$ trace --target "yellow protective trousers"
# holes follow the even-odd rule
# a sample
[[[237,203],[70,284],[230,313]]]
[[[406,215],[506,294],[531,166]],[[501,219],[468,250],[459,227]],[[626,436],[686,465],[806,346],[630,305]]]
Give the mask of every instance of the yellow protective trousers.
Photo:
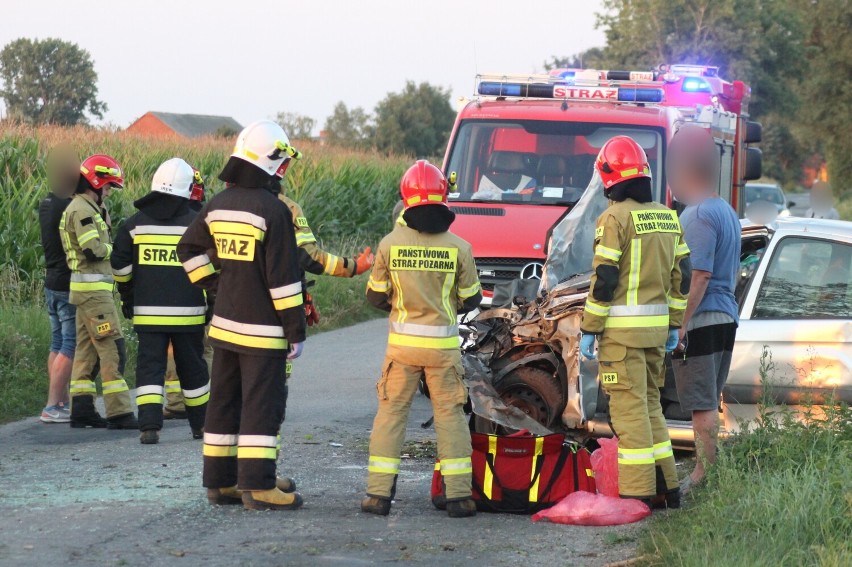
[[[471,498],[471,441],[463,410],[467,395],[463,380],[463,371],[460,364],[446,367],[426,367],[405,365],[386,357],[383,366],[383,372],[377,386],[379,407],[374,422],[370,440],[369,472],[367,494],[378,498],[391,498],[400,469],[400,457],[412,400],[417,390],[420,377],[424,374],[431,398],[437,441],[437,450],[445,483],[447,500],[451,501]]]
[[[108,418],[129,414],[133,411],[130,399],[128,386],[123,377],[125,357],[123,339],[113,298],[111,292],[94,292],[86,294],[85,300],[77,304],[76,319],[76,337],[77,341],[72,370],[70,389],[73,414],[73,399],[82,396],[96,397],[96,391],[93,373],[99,362],[104,402]]]
[[[629,348],[604,336],[599,343],[599,363],[600,380],[609,398],[609,410],[612,427],[619,439],[618,452],[619,494],[625,497],[648,497],[677,489],[678,483],[672,447],[660,401],[660,390],[664,382],[664,348]],[[661,481],[666,487],[657,485],[658,468]]]

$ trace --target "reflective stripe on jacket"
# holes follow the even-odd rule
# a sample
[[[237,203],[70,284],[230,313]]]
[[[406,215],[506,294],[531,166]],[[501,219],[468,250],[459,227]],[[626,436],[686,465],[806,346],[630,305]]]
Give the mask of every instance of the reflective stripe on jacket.
[[[658,203],[639,203],[631,199],[614,203],[597,219],[591,288],[586,304],[581,327],[584,333],[603,334],[628,347],[647,348],[664,345],[669,328],[680,328],[683,319],[689,282],[682,281],[682,266],[689,253],[676,212]]]
[[[72,272],[69,286],[71,303],[79,304],[91,293],[113,292],[114,283],[109,259],[113,249],[110,239],[109,228],[101,213],[101,208],[87,194],[76,194],[61,216],[59,231],[68,266]]]

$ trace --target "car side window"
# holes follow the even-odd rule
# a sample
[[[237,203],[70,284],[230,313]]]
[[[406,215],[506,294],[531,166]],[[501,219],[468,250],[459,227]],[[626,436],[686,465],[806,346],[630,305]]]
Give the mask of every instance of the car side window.
[[[852,245],[813,238],[785,237],[778,243],[758,292],[752,319],[832,319],[852,317]]]

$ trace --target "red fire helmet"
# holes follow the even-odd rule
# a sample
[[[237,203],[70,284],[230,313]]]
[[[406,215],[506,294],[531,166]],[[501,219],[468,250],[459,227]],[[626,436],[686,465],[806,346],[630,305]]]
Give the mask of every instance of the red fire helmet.
[[[406,209],[424,205],[447,205],[447,180],[439,168],[425,160],[419,160],[406,171],[402,178],[400,186],[400,193]]]
[[[630,179],[645,177],[650,178],[650,169],[647,157],[644,151],[638,143],[628,136],[615,136],[605,143],[601,149],[596,159],[595,166],[602,179],[604,188],[608,189],[617,184]]]
[[[99,154],[95,154],[85,159],[80,166],[80,171],[83,176],[95,190],[99,191],[108,184],[112,184],[119,188],[123,188],[124,184],[123,174],[120,166],[116,160],[110,156]]]

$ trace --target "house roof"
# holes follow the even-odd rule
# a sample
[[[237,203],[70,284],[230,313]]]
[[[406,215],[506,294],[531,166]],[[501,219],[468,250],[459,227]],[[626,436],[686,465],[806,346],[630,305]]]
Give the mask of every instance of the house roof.
[[[175,132],[180,135],[192,138],[216,133],[221,128],[227,128],[239,132],[243,127],[236,120],[231,117],[207,115],[189,114],[183,114],[160,112],[150,112]]]

